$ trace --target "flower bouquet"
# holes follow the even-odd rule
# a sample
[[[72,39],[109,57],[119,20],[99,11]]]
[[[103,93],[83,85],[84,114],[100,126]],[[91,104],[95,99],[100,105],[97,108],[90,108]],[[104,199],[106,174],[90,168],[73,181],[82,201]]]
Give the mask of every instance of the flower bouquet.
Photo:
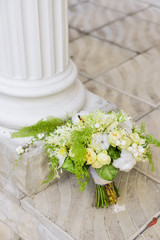
[[[45,150],[48,157],[49,171],[48,178],[44,180],[44,184],[50,182],[56,178],[60,178],[60,173],[63,169],[75,175],[80,186],[80,190],[83,191],[88,183],[91,175],[95,183],[95,205],[97,208],[106,206],[107,207],[111,204],[116,203],[119,195],[117,187],[115,186],[114,179],[117,175],[119,170],[127,172],[133,168],[137,161],[149,161],[152,166],[152,171],[154,168],[151,151],[149,144],[153,144],[158,147],[160,147],[160,142],[151,135],[145,135],[145,127],[143,123],[140,128],[135,125],[130,117],[125,114],[122,110],[117,113],[112,111],[107,113],[105,113],[99,110],[96,110],[91,113],[85,112],[76,113],[71,117],[66,119],[65,121],[54,117],[50,117],[45,120],[41,120],[34,125],[23,128],[17,132],[12,133],[12,137],[32,137],[29,143],[24,146],[18,146],[16,150],[20,157],[27,151],[29,151],[29,146],[38,141],[43,141]]]

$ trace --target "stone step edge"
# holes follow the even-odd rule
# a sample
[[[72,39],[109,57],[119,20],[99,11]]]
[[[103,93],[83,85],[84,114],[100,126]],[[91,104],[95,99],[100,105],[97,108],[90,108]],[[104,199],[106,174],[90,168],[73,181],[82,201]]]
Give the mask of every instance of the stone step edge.
[[[18,200],[15,196],[8,192],[0,186],[0,221],[2,221],[8,226],[19,236],[23,239],[26,240],[30,239],[35,240],[75,240],[70,236],[63,230],[40,213],[33,207],[29,204],[28,200],[29,198],[27,197],[21,200]],[[38,236],[35,236],[36,232],[38,233]]]

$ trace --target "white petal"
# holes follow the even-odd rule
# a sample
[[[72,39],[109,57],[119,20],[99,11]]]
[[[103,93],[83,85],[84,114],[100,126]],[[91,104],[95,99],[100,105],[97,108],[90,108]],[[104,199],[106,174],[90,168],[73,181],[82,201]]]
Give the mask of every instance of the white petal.
[[[137,148],[137,144],[135,143],[133,143],[132,146],[133,149]]]
[[[123,165],[120,169],[120,171],[123,171],[128,172],[133,168],[136,163],[136,159],[135,161],[131,161]]]
[[[121,168],[125,163],[125,160],[124,159],[120,157],[120,158],[117,159],[113,161],[112,165],[117,168]]]
[[[102,150],[105,150],[106,148],[105,144],[103,143],[101,143],[100,146]]]
[[[118,140],[115,142],[116,146],[118,146],[122,143]]]
[[[60,168],[63,164],[66,156],[62,156],[60,155],[58,156],[59,162],[59,163]]]
[[[104,142],[108,142],[108,135],[104,133],[103,136],[103,140]]]
[[[97,134],[96,137],[96,142],[97,144],[101,144],[101,143],[103,140],[103,135],[101,134]]]

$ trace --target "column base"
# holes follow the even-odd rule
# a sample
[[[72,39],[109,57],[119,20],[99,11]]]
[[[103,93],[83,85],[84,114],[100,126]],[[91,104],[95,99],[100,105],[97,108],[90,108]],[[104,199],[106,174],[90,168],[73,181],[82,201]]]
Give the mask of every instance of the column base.
[[[74,63],[70,61],[68,66],[64,72],[57,75],[52,78],[48,79],[32,80],[22,81],[10,80],[0,77],[0,104],[1,108],[0,121],[0,125],[13,129],[19,129],[25,126],[31,125],[35,123],[39,120],[48,116],[53,116],[61,118],[65,118],[66,115],[75,111],[79,111],[85,103],[86,94],[85,89],[83,85],[77,78],[77,69]]]

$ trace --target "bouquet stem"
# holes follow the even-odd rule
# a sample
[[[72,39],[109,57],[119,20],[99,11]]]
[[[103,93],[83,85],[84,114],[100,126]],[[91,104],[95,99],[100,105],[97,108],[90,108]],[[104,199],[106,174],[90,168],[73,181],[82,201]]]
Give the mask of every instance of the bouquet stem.
[[[117,197],[119,197],[119,193],[117,188],[114,182],[104,185],[97,185],[96,183],[96,206],[97,208],[102,207],[102,209],[105,205],[108,208],[109,205],[114,204],[117,202]]]

